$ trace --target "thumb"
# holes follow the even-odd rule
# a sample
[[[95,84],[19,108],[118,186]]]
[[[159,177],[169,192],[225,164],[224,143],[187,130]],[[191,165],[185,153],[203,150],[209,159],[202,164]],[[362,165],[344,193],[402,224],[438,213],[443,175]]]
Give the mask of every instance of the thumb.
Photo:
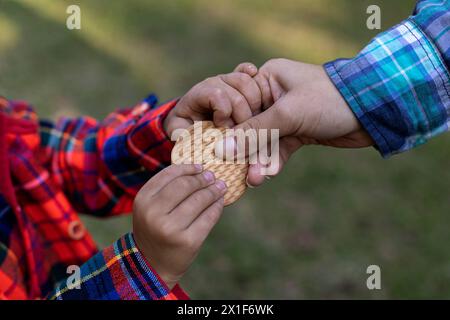
[[[255,153],[261,148],[269,148],[273,138],[280,138],[292,134],[289,123],[293,123],[292,119],[287,119],[286,111],[288,106],[289,99],[287,96],[283,96],[271,107],[233,128],[233,136],[218,141],[215,146],[215,154],[220,158],[234,154],[240,156],[247,156]],[[260,139],[266,139],[263,141]]]
[[[258,114],[254,116],[234,127],[234,129],[241,129],[245,131],[249,130],[254,131],[257,133],[263,129],[269,130],[274,129],[278,129],[279,131],[280,138],[284,136],[288,135],[292,133],[288,124],[292,122],[293,119],[287,119],[289,115],[287,115],[289,108],[290,99],[288,95],[286,95],[277,100],[274,104],[263,112]]]

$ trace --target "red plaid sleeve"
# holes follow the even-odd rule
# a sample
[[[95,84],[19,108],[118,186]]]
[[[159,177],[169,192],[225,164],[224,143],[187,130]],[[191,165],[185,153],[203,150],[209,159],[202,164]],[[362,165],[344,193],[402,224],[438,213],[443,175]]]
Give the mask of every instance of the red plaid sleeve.
[[[143,184],[155,174],[166,166],[170,164],[170,152],[173,145],[163,129],[163,120],[177,101],[171,101],[156,107],[156,98],[151,96],[133,108],[116,111],[100,122],[90,117],[82,117],[73,119],[65,118],[60,119],[56,124],[42,121],[40,124],[42,161],[48,169],[55,181],[59,184],[70,201],[77,211],[88,213],[99,216],[109,216],[131,211],[134,196]]]
[[[112,245],[97,254],[81,266],[80,275],[79,279],[63,282],[49,295],[49,299],[54,300],[181,300],[185,300],[189,298],[182,289],[177,285],[171,291],[169,289],[140,253],[135,244],[132,234],[126,234]]]

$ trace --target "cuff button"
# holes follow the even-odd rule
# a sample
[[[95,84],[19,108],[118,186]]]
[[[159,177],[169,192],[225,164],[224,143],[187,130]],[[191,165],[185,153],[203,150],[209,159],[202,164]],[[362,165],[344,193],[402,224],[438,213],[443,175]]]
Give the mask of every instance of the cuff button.
[[[68,226],[68,234],[71,239],[75,240],[79,240],[85,236],[86,230],[83,224],[79,221],[71,221]]]

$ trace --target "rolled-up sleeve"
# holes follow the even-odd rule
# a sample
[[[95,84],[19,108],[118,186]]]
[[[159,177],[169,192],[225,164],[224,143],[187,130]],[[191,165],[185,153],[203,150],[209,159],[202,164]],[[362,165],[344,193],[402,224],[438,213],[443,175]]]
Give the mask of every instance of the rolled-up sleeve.
[[[325,64],[325,68],[329,76],[361,123],[374,140],[377,148],[384,157],[403,152],[422,144],[438,134],[448,131],[450,123],[450,76],[449,72],[450,50],[450,1],[418,1],[414,15],[389,30],[378,35],[353,59],[339,59]]]

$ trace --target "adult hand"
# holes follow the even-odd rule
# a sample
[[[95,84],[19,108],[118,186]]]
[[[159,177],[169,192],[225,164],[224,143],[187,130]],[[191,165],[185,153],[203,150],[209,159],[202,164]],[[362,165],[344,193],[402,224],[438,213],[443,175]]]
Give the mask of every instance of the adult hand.
[[[263,112],[247,120],[235,127],[245,129],[280,129],[280,140],[279,147],[280,155],[278,173],[291,155],[303,145],[316,144],[336,147],[357,148],[373,145],[373,141],[364,130],[355,116],[325,72],[322,66],[307,64],[285,59],[273,59],[263,64],[255,78],[262,93]],[[247,181],[250,186],[261,185],[265,178],[261,173],[261,163],[250,165]]]

